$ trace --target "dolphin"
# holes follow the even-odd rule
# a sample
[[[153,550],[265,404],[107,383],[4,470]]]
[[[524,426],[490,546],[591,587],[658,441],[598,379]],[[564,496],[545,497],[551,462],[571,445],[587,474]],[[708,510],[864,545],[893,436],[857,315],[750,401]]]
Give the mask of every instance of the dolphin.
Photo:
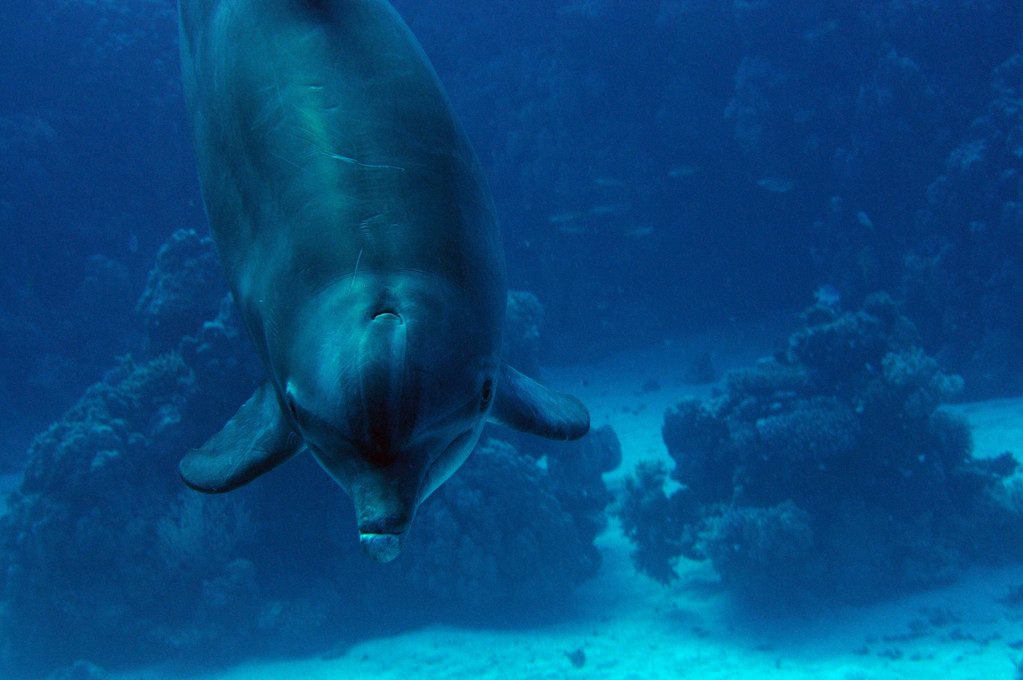
[[[576,398],[549,390],[500,361],[506,296],[503,250],[492,203],[476,157],[423,50],[398,14],[385,0],[179,0],[180,44],[186,109],[194,137],[201,192],[216,247],[241,319],[269,376],[220,432],[181,460],[179,470],[184,482],[201,492],[220,493],[240,487],[306,449],[353,500],[361,546],[379,562],[396,558],[419,504],[466,461],[487,420],[557,441],[582,437],[589,428],[589,412]]]

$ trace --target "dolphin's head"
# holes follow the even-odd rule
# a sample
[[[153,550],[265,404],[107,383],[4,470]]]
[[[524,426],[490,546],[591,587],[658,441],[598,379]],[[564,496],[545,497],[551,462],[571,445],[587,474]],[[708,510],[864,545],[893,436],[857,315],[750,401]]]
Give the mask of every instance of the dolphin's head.
[[[499,366],[500,332],[495,319],[468,314],[479,307],[462,299],[464,293],[420,274],[384,279],[361,275],[354,284],[349,280],[338,282],[295,316],[283,361],[275,370],[282,408],[323,468],[345,489],[354,502],[362,547],[373,558],[386,562],[396,556],[420,503],[465,461],[479,437],[493,399]]]

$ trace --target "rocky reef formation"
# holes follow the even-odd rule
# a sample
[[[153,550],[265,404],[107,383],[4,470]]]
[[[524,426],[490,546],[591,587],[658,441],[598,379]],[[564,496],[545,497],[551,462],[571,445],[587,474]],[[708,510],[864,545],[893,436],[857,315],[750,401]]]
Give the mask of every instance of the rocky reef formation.
[[[915,244],[906,257],[902,284],[908,311],[917,322],[929,345],[935,347],[939,357],[962,372],[973,395],[1018,394],[1023,388],[1023,375],[1018,358],[1023,355],[1023,232],[1023,55],[1017,54],[995,68],[991,86],[993,96],[986,113],[975,118],[962,142],[948,154],[944,172],[928,186],[926,205],[916,216],[916,232],[928,236]]]
[[[674,563],[681,557],[710,560],[726,585],[745,598],[792,602],[808,596],[855,602],[949,581],[968,563],[1023,559],[1023,491],[1018,482],[1008,482],[1018,465],[1009,453],[986,461],[972,458],[969,425],[937,406],[962,389],[961,379],[940,372],[937,362],[920,350],[917,331],[886,294],[874,294],[857,313],[842,313],[821,304],[804,313],[805,328],[792,336],[787,349],[753,367],[727,373],[722,393],[706,400],[686,399],[665,414],[663,437],[675,465],[669,476],[681,486],[668,494],[665,466],[643,463],[627,481],[619,513],[639,568],[661,582],[675,578]]]
[[[39,674],[82,658],[104,666],[173,657],[233,658],[254,647],[273,650],[325,649],[343,640],[434,621],[473,621],[485,616],[530,616],[570,597],[575,585],[594,574],[601,560],[593,544],[611,497],[600,476],[621,460],[617,439],[608,427],[577,443],[540,452],[500,440],[501,429],[490,430],[463,468],[422,505],[403,556],[388,566],[372,563],[359,550],[351,504],[309,456],[301,456],[244,488],[223,496],[205,496],[184,487],[175,471],[180,456],[217,430],[251,392],[261,373],[228,298],[204,288],[217,275],[210,242],[190,232],[178,232],[163,248],[138,307],[149,333],[148,347],[166,348],[170,330],[191,324],[193,332],[153,358],[125,358],[32,444],[23,482],[8,501],[9,513],[0,519],[1,661],[9,671]],[[525,356],[534,356],[540,305],[529,295],[517,293],[509,332]]]
[[[196,319],[210,319],[216,314],[227,287],[219,267],[216,254],[211,237],[201,237],[193,230],[178,229],[158,250],[155,264],[148,276],[143,293],[136,306],[135,312],[141,317],[153,353],[173,349],[182,338],[196,330]]]
[[[535,295],[527,291],[513,291],[508,291],[508,300],[504,333],[504,346],[503,350],[504,360],[521,372],[535,378],[539,373],[540,331],[543,321],[543,307]]]

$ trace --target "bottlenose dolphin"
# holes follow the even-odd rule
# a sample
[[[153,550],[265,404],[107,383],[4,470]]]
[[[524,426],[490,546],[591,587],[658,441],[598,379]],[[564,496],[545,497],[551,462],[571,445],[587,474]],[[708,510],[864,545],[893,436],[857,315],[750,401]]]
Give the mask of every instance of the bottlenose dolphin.
[[[353,499],[362,548],[380,562],[395,558],[419,504],[466,460],[487,420],[552,439],[575,439],[588,431],[589,413],[576,398],[549,390],[500,362],[506,295],[503,252],[492,203],[475,156],[422,49],[400,17],[385,0],[179,0],[184,95],[195,140],[202,195],[216,246],[241,317],[269,376],[219,433],[182,459],[179,472],[189,486],[210,494],[235,489],[306,449]]]

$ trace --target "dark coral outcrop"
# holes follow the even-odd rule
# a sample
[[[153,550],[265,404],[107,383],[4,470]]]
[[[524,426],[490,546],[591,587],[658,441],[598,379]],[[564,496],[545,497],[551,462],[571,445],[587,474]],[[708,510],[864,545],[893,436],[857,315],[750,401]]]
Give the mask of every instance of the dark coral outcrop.
[[[918,322],[926,340],[948,364],[952,364],[967,377],[967,386],[974,395],[1017,394],[1023,387],[1023,375],[1018,358],[1023,352],[1023,231],[1023,55],[1017,53],[993,70],[991,81],[991,99],[986,112],[975,119],[960,144],[948,154],[943,173],[935,178],[926,191],[926,205],[917,213],[915,230],[924,236],[906,254],[902,286],[908,310]]]
[[[509,444],[491,437],[476,449],[456,475],[443,485],[424,508],[409,539],[409,557],[402,564],[412,590],[442,604],[447,616],[497,611],[497,607],[522,613],[553,602],[565,602],[575,585],[594,574],[600,563],[587,528],[570,513],[565,500],[556,495],[560,489],[544,470]]]
[[[226,287],[211,237],[201,237],[193,230],[178,229],[159,249],[154,267],[149,273],[144,291],[136,306],[136,312],[141,315],[150,344],[157,351],[165,351],[176,346],[183,336],[194,332],[198,322],[209,318],[216,313]]]
[[[805,327],[791,337],[788,348],[754,366],[727,374],[722,392],[706,400],[686,399],[665,414],[664,439],[675,465],[670,475],[681,487],[666,493],[667,470],[651,464],[641,465],[627,482],[619,512],[639,569],[664,582],[676,576],[673,566],[680,557],[710,560],[726,585],[749,598],[817,596],[849,601],[868,600],[888,593],[948,581],[967,563],[1023,559],[1018,537],[1023,507],[1007,482],[1017,466],[1009,455],[993,460],[973,459],[968,424],[938,407],[962,388],[962,379],[942,373],[936,361],[919,349],[916,330],[886,294],[870,295],[859,312],[842,314],[831,308],[813,307],[804,315]]]
[[[504,344],[503,355],[504,361],[530,377],[538,378],[540,349],[540,332],[543,321],[543,307],[535,295],[527,291],[509,290],[507,298],[507,307],[504,332]]]
[[[140,366],[127,360],[86,393],[65,416],[34,440],[22,485],[8,503],[9,513],[0,520],[0,540],[3,546],[4,656],[8,666],[22,670],[45,670],[42,664],[68,663],[83,656],[79,650],[90,647],[96,660],[105,660],[117,648],[133,648],[143,656],[151,645],[143,630],[155,625],[178,598],[167,597],[176,587],[174,575],[162,565],[156,528],[165,504],[161,499],[175,495],[174,458],[179,446],[188,446],[188,439],[175,440],[180,430],[180,409],[191,388],[190,372],[177,355],[166,355]]]

